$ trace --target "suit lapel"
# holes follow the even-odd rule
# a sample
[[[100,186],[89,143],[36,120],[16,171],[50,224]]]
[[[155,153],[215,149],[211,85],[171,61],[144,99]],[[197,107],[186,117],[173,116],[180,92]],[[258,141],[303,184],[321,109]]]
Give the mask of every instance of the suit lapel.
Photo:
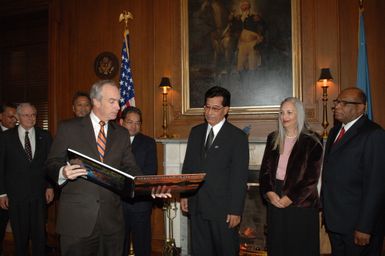
[[[33,158],[33,160],[38,158],[39,155],[42,149],[43,140],[42,135],[40,129],[39,129],[35,127],[35,152]]]
[[[84,118],[83,118],[81,124],[82,122],[82,132],[83,136],[86,141],[86,146],[87,144],[90,149],[90,152],[92,152],[93,156],[90,157],[94,157],[92,158],[99,160],[99,156],[98,154],[96,141],[95,134],[93,127],[92,122],[89,116]]]
[[[338,142],[334,143],[335,137],[336,137],[339,130],[339,129],[335,131],[335,134],[332,141],[330,143],[332,144],[328,146],[331,147],[330,152],[331,154],[336,151],[337,151],[342,148],[343,148],[343,146],[353,139],[358,133],[359,128],[363,125],[366,120],[367,119],[363,116],[351,127],[347,130],[345,134]]]
[[[29,160],[26,152],[20,140],[18,131],[18,127],[14,127],[16,128],[12,128],[12,133],[13,141],[17,144],[15,144],[20,154],[20,155],[24,156],[24,159],[29,162]]]
[[[116,126],[117,124],[113,121],[109,121],[108,124],[107,140],[106,147],[104,155],[104,158],[106,158],[112,147],[113,140],[114,141],[115,141],[114,137],[116,136],[115,129],[116,131]]]

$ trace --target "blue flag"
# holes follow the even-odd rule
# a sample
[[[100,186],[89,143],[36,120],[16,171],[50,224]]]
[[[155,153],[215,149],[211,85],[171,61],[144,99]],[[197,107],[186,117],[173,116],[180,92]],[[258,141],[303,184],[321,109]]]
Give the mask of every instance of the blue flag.
[[[357,87],[364,91],[367,97],[367,114],[369,119],[373,119],[372,110],[372,106],[371,95],[369,75],[367,57],[365,31],[364,21],[363,10],[360,10],[359,15],[359,40],[358,51],[357,74],[357,79],[356,83]]]
[[[131,106],[135,106],[135,94],[134,87],[131,70],[130,64],[129,45],[129,36],[128,31],[125,31],[122,49],[122,57],[121,55],[122,60],[120,74],[120,93],[121,97],[120,101],[121,111],[123,111],[126,107]]]

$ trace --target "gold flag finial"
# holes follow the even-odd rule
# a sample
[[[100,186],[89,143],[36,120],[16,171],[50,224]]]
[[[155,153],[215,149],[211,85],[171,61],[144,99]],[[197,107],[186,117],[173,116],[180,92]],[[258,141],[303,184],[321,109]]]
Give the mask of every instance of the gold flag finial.
[[[363,0],[359,0],[359,8],[362,9],[363,9],[363,3],[364,1]]]
[[[119,18],[119,22],[122,22],[124,19],[125,25],[125,30],[129,31],[128,30],[128,19],[133,19],[133,15],[130,12],[126,11],[122,11],[124,12],[120,14]]]

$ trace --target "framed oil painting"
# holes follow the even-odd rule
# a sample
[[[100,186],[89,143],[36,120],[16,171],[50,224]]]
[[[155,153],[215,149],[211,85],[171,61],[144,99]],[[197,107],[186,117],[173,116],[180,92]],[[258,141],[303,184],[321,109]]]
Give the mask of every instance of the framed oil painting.
[[[202,113],[204,94],[210,87],[218,85],[227,88],[231,93],[231,114],[270,114],[278,112],[280,102],[285,98],[291,96],[301,97],[300,64],[300,25],[299,0],[277,0],[273,2],[269,0],[181,0],[182,60],[182,76],[183,114],[192,115]]]

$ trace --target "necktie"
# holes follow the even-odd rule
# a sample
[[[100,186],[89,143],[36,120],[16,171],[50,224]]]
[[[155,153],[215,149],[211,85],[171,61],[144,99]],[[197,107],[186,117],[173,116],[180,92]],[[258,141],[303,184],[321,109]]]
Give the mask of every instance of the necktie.
[[[341,139],[344,135],[345,134],[345,130],[344,127],[342,127],[338,136],[334,142],[335,143],[337,143],[340,139],[341,141]]]
[[[28,134],[30,133],[27,130],[25,133],[25,150],[28,157],[29,161],[32,161],[32,152],[31,145]]]
[[[205,145],[205,151],[207,152],[212,144],[214,137],[213,129],[211,127],[211,129],[207,137]]]
[[[97,141],[97,147],[99,155],[101,161],[102,163],[104,159],[104,155],[106,146],[106,138],[104,130],[105,122],[103,121],[101,121],[99,122],[100,126],[100,130],[98,134]]]

